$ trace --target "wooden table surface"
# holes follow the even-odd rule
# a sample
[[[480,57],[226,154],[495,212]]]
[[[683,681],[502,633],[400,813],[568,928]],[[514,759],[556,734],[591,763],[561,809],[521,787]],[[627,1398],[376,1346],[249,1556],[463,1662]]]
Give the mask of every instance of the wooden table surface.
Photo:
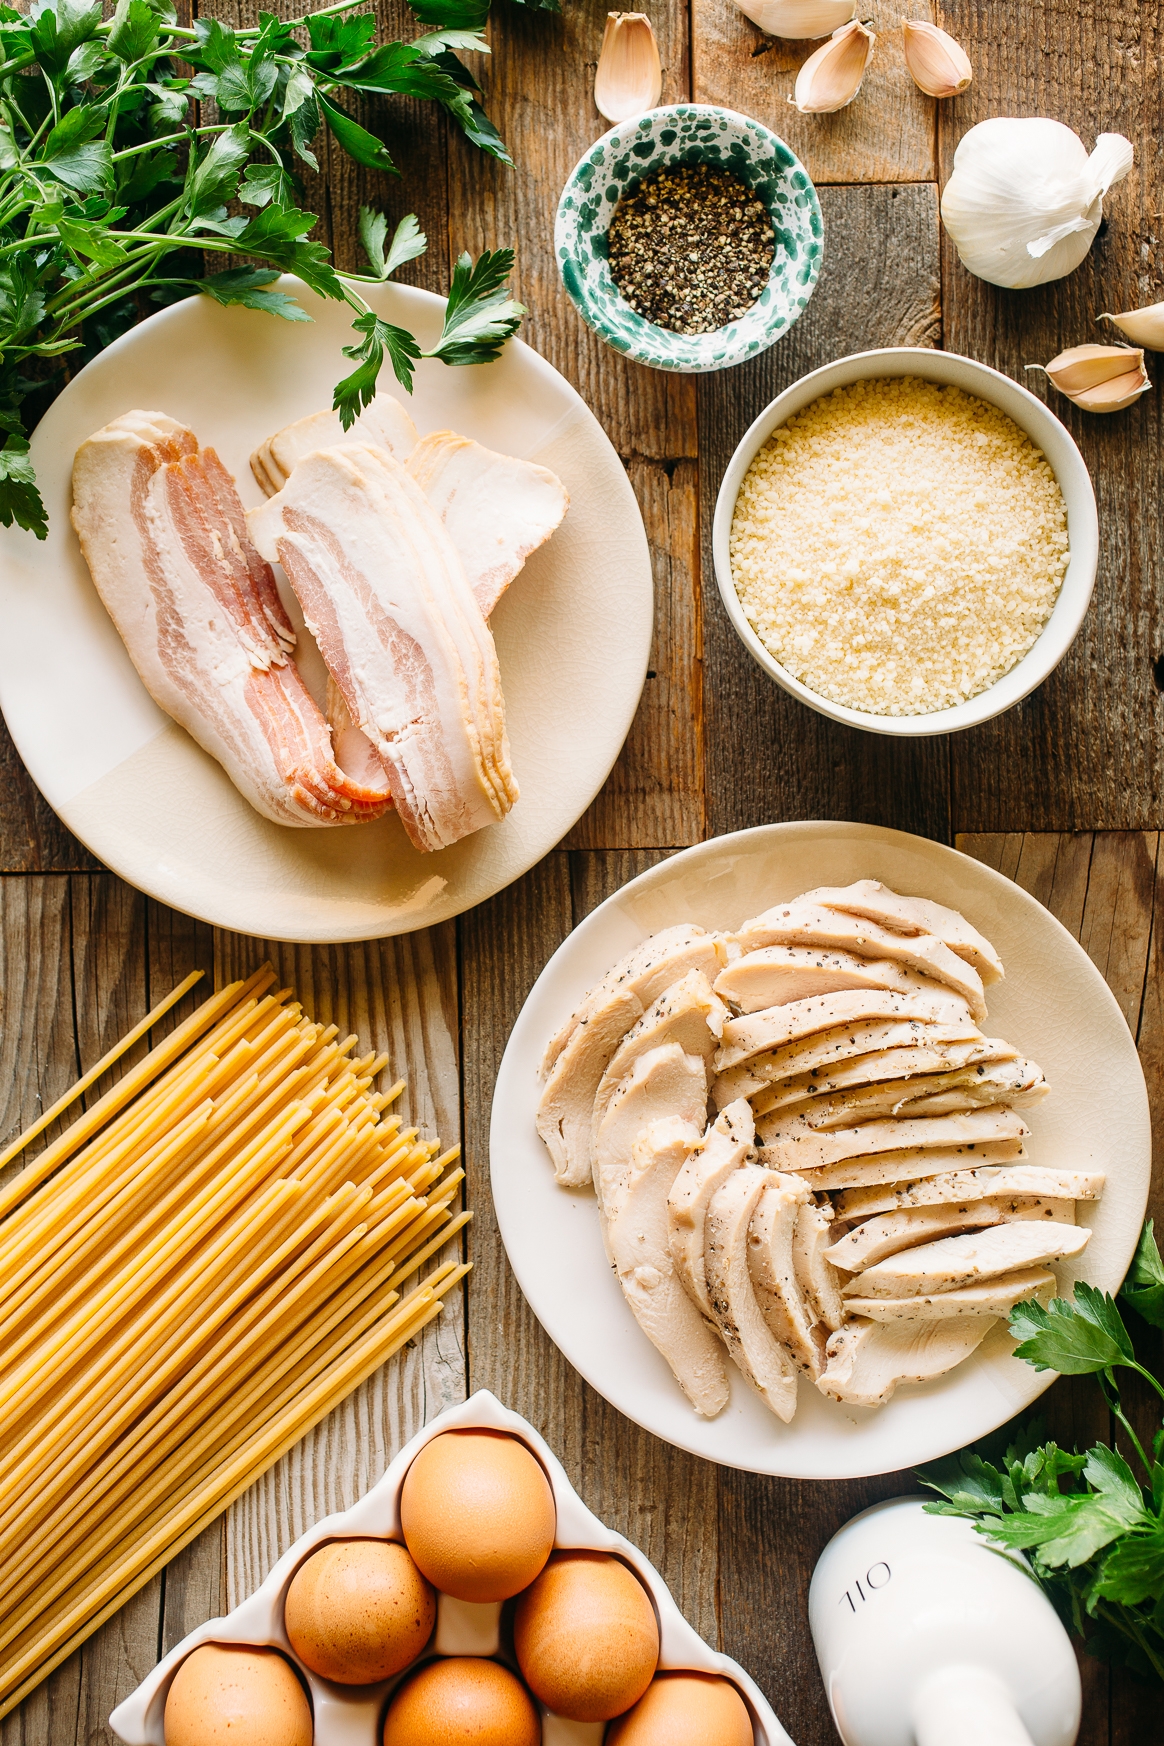
[[[225,978],[271,956],[313,1013],[390,1050],[415,1120],[466,1147],[472,1272],[462,1303],[324,1423],[0,1725],[0,1746],[91,1746],[110,1739],[108,1711],[191,1626],[240,1600],[308,1523],[358,1497],[417,1425],[484,1385],[544,1431],[589,1505],[644,1548],[701,1634],[741,1660],[764,1687],[797,1746],[835,1742],[805,1620],[807,1583],[822,1544],[857,1508],[912,1487],[908,1474],[833,1484],[758,1478],[681,1455],[623,1419],[578,1378],[535,1323],[508,1268],[491,1213],[486,1140],[493,1078],[510,1026],[533,979],[564,936],[599,900],[664,855],[715,834],[774,820],[845,817],[904,828],[956,845],[1014,877],[1074,931],[1109,981],[1138,1039],[1158,1121],[1164,1116],[1164,1028],[1158,916],[1164,903],[1160,840],[1164,739],[1154,664],[1161,651],[1160,392],[1105,420],[1055,402],[1090,464],[1101,509],[1102,555],[1095,601],[1071,653],[1036,695],[995,722],[954,738],[904,742],[844,730],[796,704],[763,676],[734,637],[717,597],[707,547],[717,483],[739,435],[773,395],[812,367],[872,345],[925,344],[965,352],[1033,385],[1022,366],[1101,335],[1092,316],[1164,298],[1164,217],[1157,173],[1164,116],[1164,7],[1147,0],[973,0],[873,7],[885,33],[860,100],[836,117],[800,117],[786,101],[805,48],[764,38],[725,0],[649,1],[664,60],[664,101],[693,97],[751,113],[789,139],[818,184],[827,229],[823,273],[807,315],[777,347],[745,366],[700,381],[650,372],[620,360],[585,329],[558,286],[550,240],[557,193],[576,158],[603,129],[590,95],[606,7],[572,0],[557,17],[499,0],[489,30],[486,100],[517,161],[512,171],[475,154],[431,109],[396,98],[363,111],[405,171],[391,186],[333,154],[309,194],[340,265],[356,265],[354,214],[362,200],[418,214],[431,242],[416,279],[442,291],[455,253],[515,242],[526,338],[580,388],[625,460],[653,546],[657,595],[656,642],[640,712],[610,782],[568,838],[522,881],[455,923],[395,940],[337,948],[296,948],[215,932],[146,900],[99,866],[50,813],[5,737],[0,828],[1,1140],[11,1137],[193,965]],[[1052,115],[1084,135],[1120,130],[1135,142],[1136,168],[1108,199],[1106,223],[1084,266],[1060,284],[1027,293],[1004,293],[967,275],[938,224],[938,195],[958,140],[971,123],[993,114]],[[976,79],[963,97],[935,106],[907,81],[896,23],[902,11],[944,23],[968,48]],[[1159,1695],[1084,1658],[1086,1746],[1133,1746],[1158,1737]],[[1109,1432],[1092,1384],[1058,1382],[1043,1402],[1055,1436],[1072,1444]],[[377,4],[386,35],[418,34],[401,3]],[[253,23],[253,0],[214,0],[202,10]]]

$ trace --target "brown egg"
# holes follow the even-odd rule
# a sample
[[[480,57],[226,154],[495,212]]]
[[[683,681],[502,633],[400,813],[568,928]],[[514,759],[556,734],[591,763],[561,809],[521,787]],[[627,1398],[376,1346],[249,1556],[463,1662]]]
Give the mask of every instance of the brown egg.
[[[179,1668],[170,1687],[165,1707],[164,1732],[166,1746],[311,1746],[314,1733],[309,1699],[289,1662],[275,1650],[239,1645],[205,1644],[194,1650]]]
[[[544,1567],[552,1546],[557,1521],[552,1491],[540,1464],[520,1441],[501,1432],[475,1431],[444,1432],[424,1447],[407,1472],[401,1494],[401,1520],[405,1541],[420,1570],[438,1590],[462,1600],[476,1603],[504,1600],[526,1588]]]
[[[383,1540],[350,1540],[327,1543],[307,1559],[292,1579],[285,1601],[285,1626],[291,1646],[304,1665],[323,1678],[345,1684],[362,1685],[386,1679],[403,1670],[422,1653],[437,1619],[435,1595],[404,1546]]]
[[[722,1677],[691,1671],[658,1673],[635,1707],[612,1723],[605,1734],[605,1746],[753,1746],[754,1738],[750,1715],[735,1685]]]
[[[534,1694],[555,1714],[575,1721],[604,1721],[622,1714],[644,1694],[655,1672],[660,1648],[656,1615],[647,1591],[627,1566],[615,1558],[597,1551],[556,1552],[531,1587],[519,1598],[514,1619],[514,1648],[523,1675]]]
[[[382,1746],[540,1746],[542,1735],[540,1716],[527,1692],[513,1673],[495,1661],[471,1656],[433,1661],[406,1679],[393,1696],[384,1722]]]

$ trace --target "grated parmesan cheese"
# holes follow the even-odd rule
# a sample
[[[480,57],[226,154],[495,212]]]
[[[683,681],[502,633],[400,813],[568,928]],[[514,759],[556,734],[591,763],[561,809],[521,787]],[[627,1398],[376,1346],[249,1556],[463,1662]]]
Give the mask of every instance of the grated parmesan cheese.
[[[976,696],[1008,672],[1034,644],[1051,614],[1068,564],[1067,514],[1062,492],[1043,454],[1008,416],[991,404],[961,391],[912,377],[862,381],[818,399],[776,431],[754,458],[736,500],[730,546],[733,581],[744,611],[765,646],[802,684],[844,706],[890,716],[925,713],[950,707]]]

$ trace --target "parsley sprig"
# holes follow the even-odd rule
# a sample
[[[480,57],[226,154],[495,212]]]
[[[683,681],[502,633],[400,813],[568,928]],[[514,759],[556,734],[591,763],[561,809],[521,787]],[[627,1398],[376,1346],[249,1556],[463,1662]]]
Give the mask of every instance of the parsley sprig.
[[[1085,1454],[1069,1453],[1043,1437],[1036,1422],[1000,1452],[992,1441],[917,1472],[918,1480],[945,1500],[926,1506],[933,1513],[967,1516],[983,1536],[1024,1559],[1065,1620],[1097,1657],[1164,1684],[1164,1423],[1146,1450],[1124,1410],[1116,1375],[1121,1369],[1138,1373],[1164,1402],[1164,1384],[1137,1360],[1129,1331],[1113,1298],[1082,1282],[1075,1287],[1074,1300],[1019,1304],[1012,1313],[1009,1330],[1020,1341],[1015,1354],[1039,1370],[1096,1375],[1108,1406],[1125,1435],[1143,1479],[1116,1448],[1100,1443]],[[1151,1326],[1164,1328],[1164,1264],[1149,1220],[1119,1296]]]
[[[420,356],[466,365],[493,359],[524,313],[504,285],[513,262],[508,249],[459,259],[441,340],[426,354],[410,333],[375,316],[359,285],[384,281],[427,246],[413,216],[400,222],[389,245],[387,220],[367,211],[360,227],[373,272],[340,276],[323,245],[310,239],[317,217],[301,205],[300,166],[317,169],[316,141],[325,134],[358,163],[394,176],[399,173],[385,145],[352,112],[353,97],[400,94],[440,104],[475,146],[505,164],[512,160],[480,104],[478,83],[459,56],[489,52],[482,35],[491,0],[409,0],[423,33],[411,42],[377,43],[374,14],[355,10],[362,0],[340,0],[291,23],[261,12],[257,26],[235,30],[212,18],[181,26],[170,0],[119,0],[107,19],[99,0],[35,0],[27,15],[0,2],[0,521],[46,536],[46,516],[30,463],[23,403],[59,384],[58,357],[101,346],[140,315],[142,294],[161,302],[196,293],[296,321],[310,319],[293,297],[272,287],[281,273],[295,274],[313,291],[351,306],[358,340],[347,352],[359,366],[336,390],[335,404],[346,427],[370,399],[385,357],[405,388]],[[205,267],[215,254],[235,258],[218,272]]]

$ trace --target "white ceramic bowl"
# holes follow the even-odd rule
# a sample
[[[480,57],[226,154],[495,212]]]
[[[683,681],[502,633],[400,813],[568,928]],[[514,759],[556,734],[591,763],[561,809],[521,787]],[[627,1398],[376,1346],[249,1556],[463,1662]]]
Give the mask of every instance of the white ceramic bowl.
[[[719,590],[737,633],[755,660],[780,686],[814,710],[847,725],[887,735],[921,737],[961,730],[991,719],[1019,702],[1049,676],[1077,635],[1091,599],[1098,564],[1099,532],[1094,490],[1082,455],[1064,425],[1038,398],[1006,376],[969,358],[926,348],[885,348],[844,357],[803,377],[778,396],[751,425],[737,447],[720,485],[713,526],[713,558]],[[1070,560],[1057,600],[1046,626],[1027,654],[1002,678],[970,700],[942,711],[893,717],[849,708],[821,695],[795,678],[767,649],[747,619],[734,587],[730,559],[730,532],[738,492],[753,458],[775,429],[823,395],[865,379],[910,376],[957,387],[996,406],[1013,419],[1044,454],[1059,483],[1067,507]]]
[[[527,1421],[506,1408],[484,1389],[425,1426],[397,1455],[379,1481],[351,1510],[327,1517],[301,1536],[276,1564],[259,1588],[227,1616],[198,1626],[171,1651],[112,1714],[109,1726],[129,1746],[164,1746],[164,1708],[171,1683],[182,1662],[203,1643],[266,1645],[280,1650],[297,1669],[311,1693],[315,1746],[378,1746],[388,1695],[413,1669],[372,1687],[346,1687],[321,1679],[296,1660],[283,1625],[284,1599],[293,1574],[313,1550],[329,1540],[351,1537],[402,1540],[398,1501],[406,1472],[421,1449],[443,1431],[479,1427],[506,1432],[524,1442],[544,1468],[553,1490],[557,1516],[555,1547],[596,1549],[619,1557],[636,1572],[651,1596],[660,1627],[660,1667],[718,1674],[732,1681],[749,1707],[755,1746],[793,1746],[757,1685],[737,1662],[707,1646],[682,1615],[662,1578],[636,1546],[601,1523],[583,1504],[548,1445]],[[468,1604],[440,1595],[435,1633],[421,1659],[453,1655],[495,1656],[516,1665],[504,1642],[501,1604]],[[547,1713],[541,1705],[544,1746],[601,1746],[606,1724],[575,1723]]]

